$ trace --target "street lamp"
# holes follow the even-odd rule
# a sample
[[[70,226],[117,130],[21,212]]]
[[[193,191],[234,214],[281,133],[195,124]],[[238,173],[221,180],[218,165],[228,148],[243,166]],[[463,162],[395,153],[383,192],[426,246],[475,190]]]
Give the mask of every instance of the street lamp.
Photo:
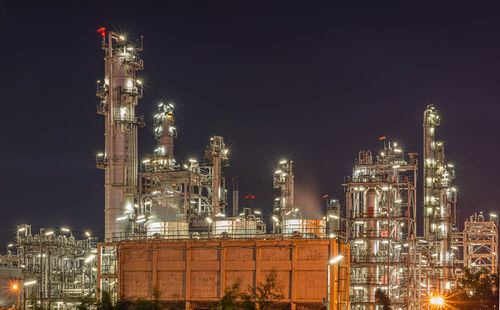
[[[343,259],[344,256],[343,255],[339,255],[335,257],[331,259],[330,259],[327,265],[327,296],[326,309],[329,310],[330,310],[331,297],[330,290],[331,269],[331,265],[332,265],[339,262],[339,261]]]

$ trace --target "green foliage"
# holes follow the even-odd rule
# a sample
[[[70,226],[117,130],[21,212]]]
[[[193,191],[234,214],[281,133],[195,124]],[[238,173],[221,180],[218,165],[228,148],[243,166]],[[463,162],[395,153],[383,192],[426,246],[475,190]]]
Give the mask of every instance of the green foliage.
[[[260,310],[265,310],[272,309],[273,304],[282,299],[283,299],[283,295],[279,286],[277,282],[277,273],[273,270],[266,278],[265,284],[258,285],[254,291],[255,298]]]
[[[390,310],[391,308],[391,303],[390,299],[386,293],[380,289],[377,289],[375,293],[375,299],[378,304],[382,305],[382,309],[385,310]]]
[[[476,309],[480,310],[485,309],[498,309],[499,291],[499,280],[498,275],[493,274],[489,274],[487,270],[481,270],[477,272],[472,272],[467,267],[464,271],[464,276],[457,289],[451,293],[448,299],[450,304],[459,309]]]
[[[239,280],[229,288],[225,290],[225,294],[219,303],[217,309],[230,310],[255,310],[258,304],[259,310],[265,310],[276,309],[276,302],[280,301],[283,297],[280,286],[278,285],[276,272],[273,270],[266,278],[265,283],[261,283],[254,289],[251,287],[248,288],[252,295],[248,294],[248,291],[241,291],[241,284]]]
[[[97,304],[97,310],[114,310],[114,307],[112,303],[111,295],[107,291],[103,291],[101,295],[101,299]]]

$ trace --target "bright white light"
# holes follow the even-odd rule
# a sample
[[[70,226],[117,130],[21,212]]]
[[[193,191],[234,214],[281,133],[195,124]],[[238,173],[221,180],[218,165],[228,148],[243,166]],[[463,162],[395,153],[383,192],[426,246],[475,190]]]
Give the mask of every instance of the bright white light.
[[[383,186],[382,189],[384,191],[388,191],[389,187],[387,186]]]
[[[396,169],[397,169],[401,167],[400,165],[395,165],[391,168]]]
[[[333,264],[339,261],[345,256],[342,255],[340,255],[334,258],[329,261],[330,264]]]
[[[91,262],[94,258],[95,260],[96,255],[92,254],[90,255],[89,256],[85,258],[84,262],[87,263]]]
[[[283,164],[284,164],[288,161],[285,160],[283,160],[278,163]]]
[[[13,244],[8,244],[8,247],[13,247]]]
[[[261,211],[257,210],[255,210],[254,213],[258,215],[262,214],[261,213]]]
[[[206,220],[209,224],[213,223],[213,220],[209,217],[207,217]]]
[[[225,214],[221,213],[219,213],[215,215],[217,216],[215,217],[225,217]]]
[[[493,213],[490,213],[490,217],[495,218],[497,217],[497,214]]]
[[[194,163],[198,162],[197,161],[196,159],[191,159],[193,158],[189,159],[189,162]]]
[[[120,110],[120,117],[122,118],[126,116],[127,114],[127,108],[125,107],[121,107]]]
[[[329,217],[335,219],[339,219],[339,216],[330,214]]]
[[[24,283],[24,286],[28,286],[36,284],[38,282],[35,280],[31,280],[33,281],[28,281]]]
[[[119,217],[115,220],[118,221],[122,221],[127,219],[129,217],[126,216],[122,216],[124,217]]]
[[[127,82],[127,88],[132,88],[133,86],[133,81],[129,79]]]
[[[276,222],[277,224],[279,221],[278,217],[277,217],[273,215],[272,218],[272,220]]]
[[[91,237],[91,233],[88,231],[86,231],[85,234],[87,237]]]
[[[148,219],[144,218],[142,219],[140,219],[135,222],[139,223],[142,223],[146,221]]]
[[[142,82],[140,80],[136,80],[136,82],[138,85],[142,85]]]
[[[436,297],[431,297],[430,300],[430,304],[433,305],[441,306],[444,305],[444,301],[443,297],[439,296],[434,296]]]
[[[47,236],[49,236],[54,234],[54,231],[49,231],[44,234]]]
[[[63,227],[62,226],[61,231],[66,232],[70,232],[70,229],[65,227]]]

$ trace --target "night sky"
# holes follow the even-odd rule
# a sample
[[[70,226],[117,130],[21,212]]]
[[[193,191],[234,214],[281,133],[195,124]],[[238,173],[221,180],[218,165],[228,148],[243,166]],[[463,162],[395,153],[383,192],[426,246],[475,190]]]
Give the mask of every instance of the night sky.
[[[36,232],[40,227],[57,228],[67,224],[79,237],[85,228],[102,237],[104,222],[104,172],[95,168],[95,153],[104,150],[104,119],[96,111],[95,81],[103,78],[104,66],[97,29],[102,26],[124,33],[130,38],[138,34],[144,35],[144,71],[139,73],[146,86],[144,98],[140,102],[137,113],[144,114],[149,125],[140,130],[139,157],[152,151],[152,115],[159,101],[168,99],[175,103],[179,137],[176,141],[176,157],[181,163],[191,156],[200,159],[210,135],[222,135],[231,149],[228,177],[240,177],[240,192],[255,194],[255,207],[270,211],[273,200],[272,174],[279,159],[294,159],[298,204],[313,210],[322,207],[321,196],[328,193],[332,197],[343,198],[342,182],[351,172],[354,159],[361,148],[380,149],[378,137],[385,136],[400,143],[406,151],[422,153],[422,115],[427,104],[435,104],[441,112],[442,124],[436,133],[444,140],[449,161],[456,164],[461,219],[475,211],[498,209],[500,136],[500,4],[496,2],[447,1],[409,2],[346,1],[342,3],[308,1],[165,1],[146,5],[139,1],[72,1],[50,2],[0,1],[0,96],[2,110],[0,158],[0,250],[12,238],[17,224],[30,223]]]

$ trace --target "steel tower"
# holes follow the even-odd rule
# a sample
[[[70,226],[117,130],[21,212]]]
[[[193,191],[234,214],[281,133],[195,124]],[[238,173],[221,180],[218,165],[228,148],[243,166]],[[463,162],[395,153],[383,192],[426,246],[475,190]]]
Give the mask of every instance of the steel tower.
[[[431,292],[439,292],[451,288],[455,280],[453,266],[455,258],[452,249],[452,232],[456,230],[456,190],[452,185],[455,175],[454,166],[446,161],[444,145],[442,141],[435,141],[436,129],[440,124],[440,117],[437,110],[433,105],[429,105],[424,113],[423,131],[424,143],[423,154],[424,158],[423,187],[424,238],[422,242],[429,254],[428,263],[432,269],[427,290]]]
[[[122,35],[102,28],[98,30],[102,36],[102,48],[105,52],[105,75],[103,84],[98,80],[97,95],[101,100],[97,107],[97,112],[105,117],[105,152],[97,154],[97,166],[105,171],[105,240],[109,240],[115,236],[127,235],[130,221],[117,221],[118,218],[134,217],[134,199],[137,189],[138,161],[137,128],[144,126],[144,117],[136,117],[135,108],[143,93],[141,82],[136,77],[136,72],[143,69],[143,63],[138,54],[142,49],[142,37],[136,42],[129,41]]]

